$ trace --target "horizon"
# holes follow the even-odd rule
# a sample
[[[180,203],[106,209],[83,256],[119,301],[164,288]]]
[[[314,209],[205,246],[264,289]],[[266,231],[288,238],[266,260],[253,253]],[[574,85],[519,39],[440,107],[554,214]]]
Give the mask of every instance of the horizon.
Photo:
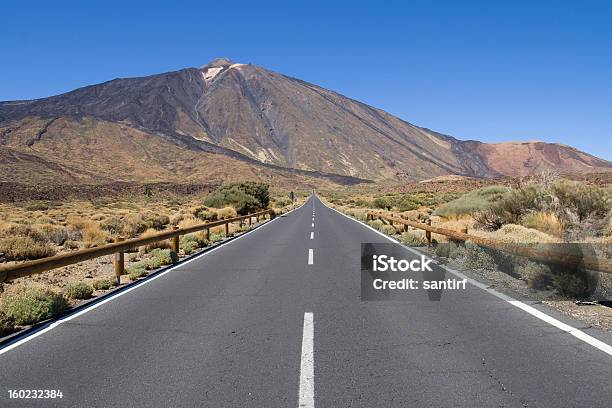
[[[7,23],[0,30],[5,40],[0,50],[10,63],[1,67],[0,101],[41,99],[115,79],[153,75],[202,65],[192,63],[226,57],[238,63],[250,63],[318,85],[385,111],[412,124],[460,139],[492,143],[538,141],[567,145],[612,162],[612,147],[608,141],[612,126],[606,107],[612,106],[612,96],[604,90],[612,87],[609,71],[612,60],[605,51],[612,46],[612,29],[605,24],[605,15],[612,7],[604,3],[586,6],[567,3],[497,6],[474,1],[460,8],[451,2],[441,6],[391,4],[382,9],[361,5],[348,10],[340,4],[325,4],[257,7],[244,2],[231,10],[240,10],[229,26],[225,18],[229,9],[216,5],[188,4],[194,15],[183,13],[185,6],[155,7],[142,11],[138,2],[123,7],[123,13],[116,13],[107,5],[42,5],[33,9],[16,3],[6,7]],[[316,16],[320,29],[315,31],[307,18]],[[50,32],[44,27],[51,18],[58,28]],[[20,22],[27,18],[31,26],[23,27]],[[206,17],[205,25],[197,18],[200,13]],[[167,30],[157,30],[156,26],[168,26]],[[264,39],[256,42],[252,33]]]

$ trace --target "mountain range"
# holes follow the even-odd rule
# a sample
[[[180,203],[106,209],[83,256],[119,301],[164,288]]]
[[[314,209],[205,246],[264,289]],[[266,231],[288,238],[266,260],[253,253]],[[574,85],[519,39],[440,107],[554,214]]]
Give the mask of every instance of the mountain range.
[[[461,140],[407,122],[384,111],[315,85],[250,64],[238,64],[222,57],[202,67],[137,78],[123,78],[85,87],[60,95],[34,100],[0,102],[0,181],[31,183],[100,183],[114,181],[160,181],[227,180],[251,178],[315,185],[322,183],[352,184],[367,181],[396,180],[417,180],[450,174],[480,177],[530,175],[548,168],[563,172],[592,172],[612,170],[612,163],[565,145],[532,141],[491,144]]]

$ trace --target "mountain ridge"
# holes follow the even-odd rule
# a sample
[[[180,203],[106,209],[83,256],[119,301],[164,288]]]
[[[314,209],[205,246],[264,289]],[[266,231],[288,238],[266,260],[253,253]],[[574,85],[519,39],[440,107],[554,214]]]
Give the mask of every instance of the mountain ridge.
[[[607,171],[612,169],[612,163],[565,145],[540,142],[512,142],[489,144],[474,140],[463,140],[412,124],[375,107],[302,80],[268,70],[257,65],[236,63],[226,58],[218,58],[199,68],[188,68],[144,77],[120,78],[81,88],[59,95],[27,101],[0,102],[0,144],[31,155],[36,155],[34,145],[59,118],[75,120],[63,123],[66,136],[76,121],[88,119],[131,127],[157,137],[189,151],[203,151],[229,157],[252,165],[303,171],[315,174],[346,176],[362,180],[416,180],[451,174],[478,177],[496,177],[506,175],[527,175],[550,168],[561,171]],[[29,129],[29,137],[11,137],[21,127],[20,123],[37,118],[50,121],[37,129]]]

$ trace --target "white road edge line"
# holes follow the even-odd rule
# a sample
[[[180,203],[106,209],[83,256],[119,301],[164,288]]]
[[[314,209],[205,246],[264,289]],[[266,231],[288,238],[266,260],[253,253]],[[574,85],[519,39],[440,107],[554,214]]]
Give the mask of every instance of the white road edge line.
[[[261,229],[282,217],[279,216],[255,229],[242,234],[230,241],[219,245],[212,249],[203,253],[196,255],[192,258],[185,261],[158,274],[146,279],[135,285],[123,290],[118,293],[98,302],[64,318],[59,319],[48,326],[14,342],[7,345],[0,349],[0,355],[1,355],[41,335],[50,331],[61,324],[69,321],[99,307],[106,303],[126,294],[157,279],[183,266],[209,254],[246,236]],[[288,214],[302,207],[301,206],[283,214]]]
[[[307,311],[304,315],[303,332],[300,370],[299,393],[299,400],[298,407],[303,408],[314,408],[314,349],[314,326],[313,313]]]
[[[313,249],[309,249],[308,254],[308,265],[312,265],[313,263]]]
[[[314,223],[312,223],[311,226],[312,227],[314,228]]]
[[[580,330],[564,323],[541,311],[509,296],[499,292],[482,283],[468,277],[462,273],[446,266],[438,264],[438,265],[452,274],[462,279],[466,279],[471,284],[497,297],[539,319],[563,331],[568,333],[582,341],[598,349],[611,356],[612,356],[612,346],[587,334]],[[388,236],[366,224],[350,217],[333,208],[327,206],[323,203],[327,207],[343,216],[364,226],[393,242],[402,245],[400,242]],[[417,255],[423,254],[412,248],[403,246]]]
[[[311,231],[310,238],[311,240],[314,239],[314,231]]]

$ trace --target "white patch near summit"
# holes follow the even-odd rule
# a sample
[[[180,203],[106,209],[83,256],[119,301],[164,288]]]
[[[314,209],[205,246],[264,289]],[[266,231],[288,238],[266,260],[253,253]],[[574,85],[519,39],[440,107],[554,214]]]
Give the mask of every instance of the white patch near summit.
[[[206,73],[202,73],[204,77],[205,80],[208,81],[212,80],[214,77],[224,69],[224,67],[215,67],[207,69]]]

